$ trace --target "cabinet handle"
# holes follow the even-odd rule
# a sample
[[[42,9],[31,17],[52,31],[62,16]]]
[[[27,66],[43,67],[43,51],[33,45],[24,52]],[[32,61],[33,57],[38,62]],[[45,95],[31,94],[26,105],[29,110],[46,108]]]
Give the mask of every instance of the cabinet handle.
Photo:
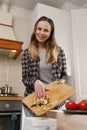
[[[9,108],[11,106],[8,104],[9,103],[5,104],[5,108]]]

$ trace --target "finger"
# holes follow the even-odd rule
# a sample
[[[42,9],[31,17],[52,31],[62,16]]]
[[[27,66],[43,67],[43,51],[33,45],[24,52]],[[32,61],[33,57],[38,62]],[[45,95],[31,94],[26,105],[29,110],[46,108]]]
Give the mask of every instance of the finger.
[[[38,91],[37,95],[39,98],[43,96],[43,95],[42,91]]]
[[[42,88],[42,95],[44,98],[46,94],[46,90],[45,86],[42,86],[41,90]]]
[[[36,95],[37,96],[41,95],[38,93],[40,93],[38,87],[35,87],[35,91]]]

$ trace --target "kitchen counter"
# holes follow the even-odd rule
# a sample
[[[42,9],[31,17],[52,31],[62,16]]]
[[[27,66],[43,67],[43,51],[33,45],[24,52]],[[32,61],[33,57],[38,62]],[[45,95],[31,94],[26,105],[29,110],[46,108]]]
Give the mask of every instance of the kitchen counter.
[[[45,116],[49,118],[54,118],[58,119],[58,130],[87,130],[87,115],[83,114],[66,114],[61,110],[50,110],[52,111],[48,111]]]
[[[14,101],[18,100],[16,101],[22,101],[22,98],[24,97],[18,96],[12,96],[14,97],[10,96],[1,96],[0,99],[0,101],[5,100],[16,100]]]

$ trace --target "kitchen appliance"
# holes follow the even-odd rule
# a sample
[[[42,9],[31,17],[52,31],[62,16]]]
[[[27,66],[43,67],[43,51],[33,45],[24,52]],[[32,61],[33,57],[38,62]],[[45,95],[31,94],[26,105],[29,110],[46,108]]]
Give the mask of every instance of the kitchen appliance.
[[[15,98],[7,97],[0,97],[0,130],[21,130],[21,118],[22,104],[21,100],[17,100],[20,98],[18,97],[13,97]]]
[[[12,89],[13,88],[7,85],[4,85],[6,86],[0,87],[0,96],[18,96],[18,94],[17,93],[13,93]]]
[[[68,98],[73,94],[75,93],[75,88],[65,84],[58,84],[57,81],[53,81],[55,82],[51,82],[51,83],[46,85],[47,91],[46,90],[46,95],[48,98],[49,102],[47,104],[43,105],[37,105],[39,104],[34,105],[32,104],[36,101],[34,100],[36,95],[35,92],[23,98],[23,100],[22,100],[25,105],[38,116],[41,116],[42,115],[51,109],[55,107],[60,104]]]
[[[22,41],[18,41],[15,36],[14,30],[13,29],[12,18],[12,14],[10,12],[4,11],[0,11],[0,55],[2,55],[6,56],[10,58],[16,59],[20,54],[22,51],[22,46],[23,42]]]
[[[0,88],[1,92],[1,94],[10,93],[12,93],[12,87],[10,87],[7,85],[5,86]]]

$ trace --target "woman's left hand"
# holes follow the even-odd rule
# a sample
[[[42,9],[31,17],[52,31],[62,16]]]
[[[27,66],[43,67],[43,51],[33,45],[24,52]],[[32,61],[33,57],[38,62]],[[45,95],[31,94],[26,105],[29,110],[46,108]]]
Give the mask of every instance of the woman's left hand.
[[[64,84],[65,82],[66,81],[62,79],[62,80],[57,81],[58,84]]]

